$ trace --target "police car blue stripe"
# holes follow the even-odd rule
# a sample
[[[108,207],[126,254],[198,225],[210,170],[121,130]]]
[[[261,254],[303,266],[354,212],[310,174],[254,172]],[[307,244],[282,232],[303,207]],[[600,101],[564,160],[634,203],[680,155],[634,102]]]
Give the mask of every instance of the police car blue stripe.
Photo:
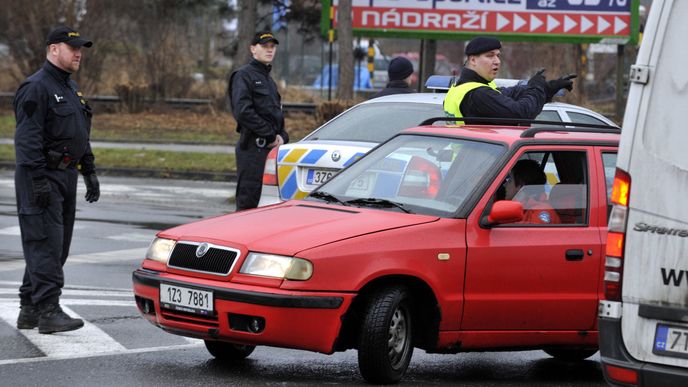
[[[316,149],[317,150],[312,150],[306,154],[306,155],[300,162],[300,163],[305,164],[316,164],[319,159],[327,152],[326,150]]]
[[[279,149],[278,152],[278,162],[281,162],[285,156],[289,153],[289,150],[287,149]]]
[[[343,164],[343,167],[346,167],[352,163],[365,154],[366,153],[360,152],[358,152]]]
[[[283,188],[282,186],[281,192],[282,198],[289,199],[293,198],[297,190],[296,173],[292,173],[287,179],[284,183]]]

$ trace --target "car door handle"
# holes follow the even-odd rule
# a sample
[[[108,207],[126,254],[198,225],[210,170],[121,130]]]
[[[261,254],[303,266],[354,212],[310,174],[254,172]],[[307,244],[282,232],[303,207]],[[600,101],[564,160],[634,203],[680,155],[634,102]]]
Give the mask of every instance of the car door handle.
[[[583,259],[584,255],[584,254],[583,250],[577,249],[566,250],[566,260],[573,261],[579,261]]]

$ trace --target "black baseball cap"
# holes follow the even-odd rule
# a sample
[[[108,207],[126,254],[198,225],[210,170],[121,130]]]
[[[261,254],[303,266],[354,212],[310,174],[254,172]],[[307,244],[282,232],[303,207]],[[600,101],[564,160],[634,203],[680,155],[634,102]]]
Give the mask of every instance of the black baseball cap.
[[[476,37],[467,44],[465,48],[465,55],[468,56],[472,55],[476,55],[496,49],[501,49],[501,44],[499,40],[495,38],[491,37]]]
[[[59,26],[51,31],[48,35],[47,40],[47,45],[59,43],[63,42],[68,44],[74,47],[82,47],[80,46],[90,47],[93,45],[92,41],[82,38],[79,33],[75,30],[67,26]]]
[[[264,44],[270,42],[274,42],[275,44],[279,44],[279,42],[270,31],[263,31],[256,33],[252,41],[251,45],[262,44]]]

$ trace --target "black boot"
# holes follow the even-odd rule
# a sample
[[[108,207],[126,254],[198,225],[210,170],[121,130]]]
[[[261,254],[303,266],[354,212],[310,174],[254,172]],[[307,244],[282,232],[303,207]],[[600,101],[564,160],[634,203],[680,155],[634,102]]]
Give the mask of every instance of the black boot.
[[[40,316],[38,325],[39,333],[44,334],[48,334],[58,332],[72,331],[80,328],[84,325],[83,320],[72,318],[63,312],[59,304],[42,304],[40,307]]]
[[[32,329],[38,327],[39,321],[39,311],[37,306],[31,305],[20,305],[20,312],[17,321],[17,329]]]

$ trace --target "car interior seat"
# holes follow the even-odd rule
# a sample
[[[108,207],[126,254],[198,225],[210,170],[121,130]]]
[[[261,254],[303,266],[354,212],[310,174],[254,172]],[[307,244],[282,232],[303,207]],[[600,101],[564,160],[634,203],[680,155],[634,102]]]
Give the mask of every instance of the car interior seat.
[[[558,214],[562,223],[567,224],[583,224],[585,220],[587,197],[585,188],[586,186],[582,184],[567,184],[559,183],[553,186],[549,194],[549,203]]]

